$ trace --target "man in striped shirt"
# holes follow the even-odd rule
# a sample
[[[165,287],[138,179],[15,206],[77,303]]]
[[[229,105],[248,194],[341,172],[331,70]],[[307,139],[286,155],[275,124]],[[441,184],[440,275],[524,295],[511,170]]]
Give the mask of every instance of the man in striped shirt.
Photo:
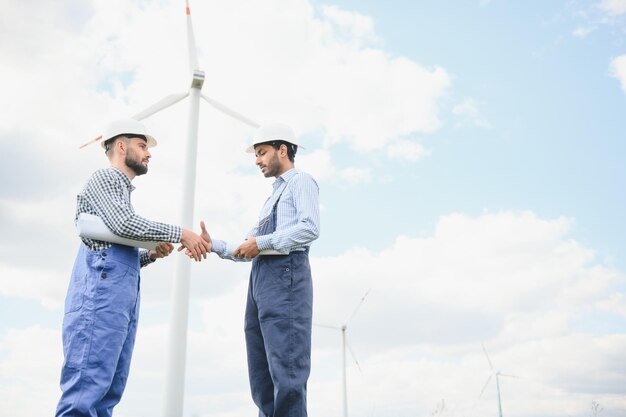
[[[138,248],[83,238],[75,261],[66,299],[63,326],[64,361],[61,374],[62,395],[57,406],[56,416],[73,417],[111,416],[113,408],[120,400],[127,380],[136,332],[140,297],[140,268],[170,254],[174,248],[173,243],[181,243],[196,261],[201,260],[211,248],[209,243],[192,231],[173,225],[148,220],[136,214],[131,204],[130,195],[134,188],[130,182],[135,176],[147,173],[151,155],[148,149],[156,145],[154,138],[146,133],[145,127],[134,119],[124,119],[111,123],[102,138],[102,143],[111,166],[94,173],[77,197],[76,219],[80,213],[96,214],[115,235],[131,239],[162,242],[153,250],[138,250]]]
[[[320,229],[319,190],[316,181],[308,174],[294,168],[294,159],[298,146],[292,129],[282,124],[271,124],[262,127],[257,131],[252,146],[246,151],[256,153],[256,162],[265,177],[275,177],[272,194],[265,203],[261,211],[259,223],[249,233],[246,240],[234,249],[222,240],[211,239],[202,221],[202,236],[212,243],[212,250],[224,259],[252,261],[245,317],[245,330],[249,375],[252,397],[259,410],[259,416],[274,417],[303,417],[307,415],[306,398],[307,382],[310,372],[312,309],[312,281],[308,254],[311,243],[318,238]]]

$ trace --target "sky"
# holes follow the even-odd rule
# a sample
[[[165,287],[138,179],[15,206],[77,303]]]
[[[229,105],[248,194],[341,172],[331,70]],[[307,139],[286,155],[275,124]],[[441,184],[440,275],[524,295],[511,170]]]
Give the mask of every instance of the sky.
[[[617,417],[626,415],[626,200],[624,190],[626,183],[626,0],[549,1],[460,0],[453,2],[346,0],[191,1],[199,65],[207,77],[201,92],[259,123],[279,121],[292,125],[304,147],[296,156],[296,167],[312,174],[320,184],[321,235],[310,251],[314,282],[313,366],[309,386],[309,415],[338,416],[342,411],[340,331],[322,326],[347,324],[347,339],[358,363],[347,357],[348,415],[356,417],[497,416],[498,400],[493,371],[516,376],[499,378],[504,417]],[[61,0],[56,2],[3,0],[0,6],[0,155],[0,378],[0,417],[23,417],[53,413],[60,394],[61,338],[64,298],[79,241],[74,225],[76,195],[92,172],[108,165],[100,146],[77,147],[99,135],[107,121],[136,114],[166,96],[187,91],[191,85],[183,0]],[[249,393],[243,335],[243,318],[249,266],[212,257],[191,266],[184,417],[240,417],[256,414]],[[193,227],[203,219],[213,237],[238,243],[252,226],[271,187],[245,151],[254,130],[201,101]],[[115,412],[116,417],[139,417],[161,415],[172,286],[177,253],[142,270],[142,307],[136,347],[126,392]],[[152,150],[149,173],[134,180],[133,206],[144,217],[177,225],[181,220],[189,101],[183,101],[143,121],[160,144]]]

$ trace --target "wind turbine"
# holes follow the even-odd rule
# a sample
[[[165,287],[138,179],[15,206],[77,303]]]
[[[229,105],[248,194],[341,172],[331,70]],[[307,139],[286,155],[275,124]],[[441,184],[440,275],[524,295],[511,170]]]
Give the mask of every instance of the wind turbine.
[[[324,325],[316,324],[316,326],[334,329],[341,331],[342,349],[342,382],[343,416],[348,417],[347,398],[347,389],[346,366],[347,368],[346,359],[346,348],[349,350],[352,357],[359,370],[361,370],[360,366],[352,349],[347,341],[346,334],[348,324],[354,316],[365,300],[370,290],[367,290],[354,310],[346,319],[340,327],[328,325]]]
[[[500,390],[499,377],[504,376],[502,377],[520,378],[516,376],[502,373],[500,370],[495,370],[490,359],[488,354],[483,344],[481,344],[484,353],[486,357],[489,364],[491,370],[491,374],[488,378],[481,391],[479,397],[480,398],[491,380],[491,378],[495,376],[497,392],[498,408],[498,416],[502,417],[502,413],[501,396]]]
[[[191,86],[187,92],[170,95],[132,117],[141,120],[177,103],[189,96],[188,132],[185,159],[185,169],[183,177],[183,185],[182,226],[191,229],[193,220],[195,193],[199,102],[201,98],[218,110],[236,119],[253,128],[258,128],[259,124],[205,95],[201,93],[206,74],[199,69],[195,39],[188,0],[186,2],[187,39],[189,58],[189,68],[192,75]],[[180,417],[183,413],[183,406],[188,318],[190,262],[186,257],[177,257],[172,294],[172,305],[169,329],[168,355],[165,378],[163,417]]]

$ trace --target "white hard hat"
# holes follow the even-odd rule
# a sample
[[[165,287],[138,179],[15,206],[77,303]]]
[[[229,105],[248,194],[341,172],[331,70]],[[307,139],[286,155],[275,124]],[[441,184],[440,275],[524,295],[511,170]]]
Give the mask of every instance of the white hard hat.
[[[106,127],[101,139],[101,146],[105,149],[105,142],[110,139],[120,135],[140,135],[146,137],[148,147],[153,147],[157,145],[156,141],[152,136],[148,134],[144,125],[136,119],[129,118],[125,119],[119,119],[112,122]]]
[[[246,149],[246,152],[251,153],[255,153],[254,147],[259,144],[275,141],[284,141],[297,146],[299,148],[306,149],[295,142],[296,136],[292,128],[282,123],[271,123],[259,127],[253,136],[253,144]]]

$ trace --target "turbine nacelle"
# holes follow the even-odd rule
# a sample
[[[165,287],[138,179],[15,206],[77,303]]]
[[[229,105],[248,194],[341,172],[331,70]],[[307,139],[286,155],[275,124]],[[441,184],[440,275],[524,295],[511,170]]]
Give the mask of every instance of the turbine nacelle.
[[[205,79],[205,75],[204,71],[198,70],[194,70],[192,74],[192,79],[191,88],[195,88],[196,89],[201,90]]]

